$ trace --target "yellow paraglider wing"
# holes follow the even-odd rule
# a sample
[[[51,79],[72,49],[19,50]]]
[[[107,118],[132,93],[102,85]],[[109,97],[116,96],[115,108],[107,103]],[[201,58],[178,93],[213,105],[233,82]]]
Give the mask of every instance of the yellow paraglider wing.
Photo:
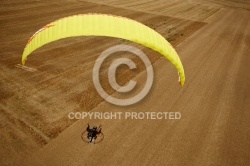
[[[39,30],[31,37],[26,46],[23,53],[22,58],[22,63],[24,64],[29,54],[38,48],[48,43],[64,38],[78,36],[106,36],[125,39],[145,46],[154,50],[158,52],[164,56],[175,66],[179,73],[179,77],[181,85],[184,85],[185,80],[185,76],[184,71],[182,64],[178,55],[174,49],[168,41],[162,36],[158,33],[152,29],[136,21],[127,18],[109,15],[101,14],[83,14],[63,18],[49,24]]]

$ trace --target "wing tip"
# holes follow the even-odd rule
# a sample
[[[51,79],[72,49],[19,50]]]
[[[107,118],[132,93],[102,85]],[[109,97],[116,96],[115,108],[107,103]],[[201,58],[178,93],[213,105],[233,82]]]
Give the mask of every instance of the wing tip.
[[[22,58],[22,65],[25,65],[25,63],[27,59],[28,58]]]
[[[179,71],[178,73],[179,77],[178,81],[183,88],[185,82],[185,78],[184,76],[182,80],[181,76]]]

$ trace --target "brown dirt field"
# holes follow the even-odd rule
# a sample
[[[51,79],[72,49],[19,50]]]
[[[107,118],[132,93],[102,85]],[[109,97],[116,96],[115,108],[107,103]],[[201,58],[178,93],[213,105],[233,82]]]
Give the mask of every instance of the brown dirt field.
[[[236,8],[250,10],[250,1],[246,0],[218,0],[220,1],[216,0],[206,0],[208,1],[200,0],[190,0],[191,2],[204,4],[205,3],[211,5],[218,5],[218,7]]]
[[[207,4],[200,0],[184,1],[169,1],[165,4],[162,0],[150,1],[130,1],[107,0],[105,4],[101,1],[79,1],[75,0],[61,1],[6,1],[0,2],[0,28],[2,32],[0,36],[1,41],[0,48],[0,133],[0,165],[243,165],[250,165],[250,112],[250,84],[249,69],[250,61],[249,57],[250,33],[250,14],[247,2],[243,1],[239,3],[223,0],[216,4],[211,0]],[[176,71],[168,61],[153,51],[136,44],[118,39],[99,37],[81,37],[66,39],[51,43],[33,52],[26,64],[38,71],[31,72],[15,67],[20,62],[23,49],[30,36],[41,27],[59,18],[70,15],[89,12],[114,14],[131,18],[141,22],[153,28],[165,37],[176,49],[179,54],[184,66],[187,79],[182,89],[177,82]],[[146,53],[153,64],[155,75],[154,84],[148,96],[141,102],[135,105],[127,107],[119,107],[107,103],[97,94],[92,82],[92,70],[95,60],[103,50],[113,45],[122,43],[136,46]],[[143,112],[156,111],[180,112],[183,117],[179,120],[95,120],[91,119],[83,120],[68,120],[68,112],[96,111],[100,112],[133,111]],[[102,124],[105,136],[104,141],[99,144],[93,145],[84,144],[80,136],[87,123],[94,124]],[[133,77],[139,85],[143,85],[146,76],[145,69],[139,60],[133,57],[139,68],[133,72],[122,68],[118,80],[119,84],[124,84]],[[110,94],[114,92],[108,84],[107,78],[103,77],[104,87]]]
[[[210,16],[220,9],[217,5],[209,5],[205,3],[196,3],[190,2],[187,0],[172,0],[168,1],[164,0],[140,0],[136,1],[132,0],[125,1],[113,0],[99,1],[101,0],[88,0],[86,1],[93,2],[100,4],[109,4],[109,6],[120,7],[118,8],[123,8],[150,13],[160,15],[170,16],[174,16],[175,18],[179,18],[196,21],[203,21]]]

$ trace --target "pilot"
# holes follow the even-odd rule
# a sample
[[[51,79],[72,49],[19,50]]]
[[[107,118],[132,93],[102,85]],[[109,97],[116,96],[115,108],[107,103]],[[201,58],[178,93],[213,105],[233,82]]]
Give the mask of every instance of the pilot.
[[[92,127],[94,128],[90,129],[89,123],[87,128],[88,129],[86,129],[88,133],[87,138],[89,139],[89,143],[92,143],[93,137],[95,141],[96,137],[97,139],[97,134],[98,136],[101,132],[101,130],[100,126],[98,130],[97,127],[98,126],[94,126]]]

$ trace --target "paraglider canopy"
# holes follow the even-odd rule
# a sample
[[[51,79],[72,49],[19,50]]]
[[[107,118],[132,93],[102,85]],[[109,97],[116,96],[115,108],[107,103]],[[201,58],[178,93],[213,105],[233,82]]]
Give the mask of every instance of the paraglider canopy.
[[[24,50],[22,57],[22,64],[24,64],[28,57],[33,51],[42,46],[48,43],[64,38],[78,36],[105,36],[125,39],[140,44],[158,52],[171,62],[176,68],[178,70],[180,83],[183,86],[185,82],[185,76],[183,66],[178,55],[175,50],[167,40],[157,32],[149,27],[145,25],[134,20],[123,17],[104,14],[81,14],[79,15],[75,15],[68,17],[62,18],[51,23],[45,26],[36,32],[29,40]]]

